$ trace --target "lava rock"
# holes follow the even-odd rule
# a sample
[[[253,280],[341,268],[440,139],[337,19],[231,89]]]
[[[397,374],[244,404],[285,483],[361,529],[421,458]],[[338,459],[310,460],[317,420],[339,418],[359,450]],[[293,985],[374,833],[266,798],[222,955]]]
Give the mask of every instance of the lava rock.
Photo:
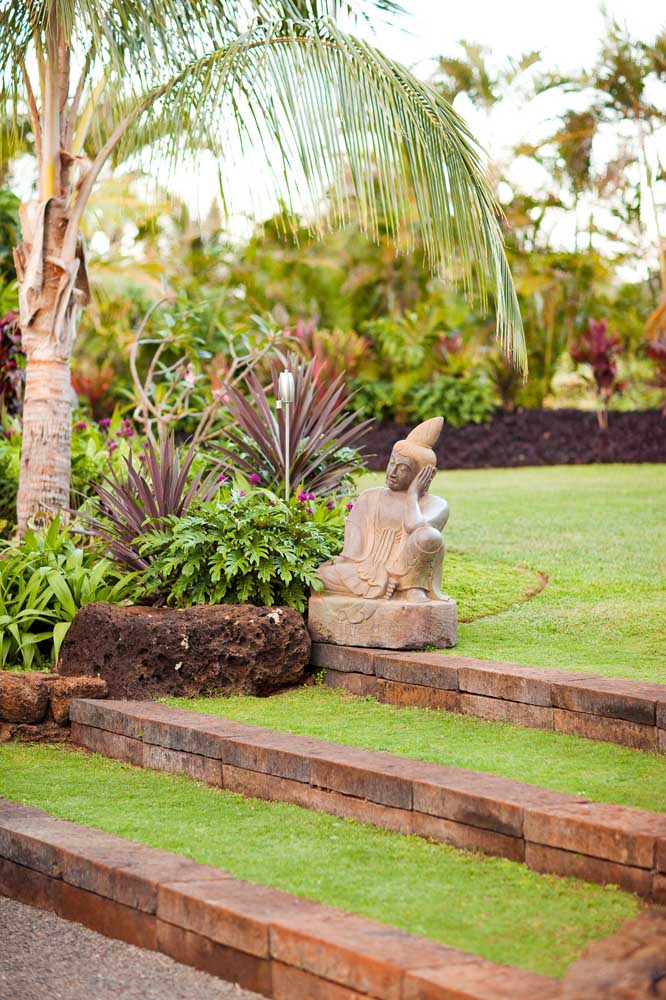
[[[616,933],[600,941],[592,942],[586,949],[582,958],[570,966],[563,980],[562,1000],[653,1000],[666,997],[666,909],[648,909],[622,924]]]
[[[519,409],[512,413],[498,412],[488,424],[467,424],[461,427],[445,426],[435,448],[438,469],[460,469],[571,464],[666,462],[666,419],[659,410],[616,412],[609,413],[609,425],[607,431],[600,431],[595,412],[575,410]],[[405,437],[413,427],[394,423],[375,423],[362,441],[368,455],[368,468],[382,472],[386,467],[394,444]]]
[[[102,602],[85,605],[77,614],[62,645],[57,671],[60,676],[98,676],[107,682],[109,698],[148,699],[163,695],[191,697],[202,694],[246,694],[265,695],[302,681],[309,661],[310,638],[302,616],[288,607],[267,608],[248,605],[216,605],[177,609],[136,606],[124,607]]]
[[[32,724],[41,722],[46,714],[49,701],[48,689],[42,675],[35,673],[12,673],[0,672],[0,721]]]
[[[53,719],[60,727],[70,724],[69,711],[72,700],[78,698],[91,698],[98,699],[107,697],[107,684],[102,678],[89,676],[60,677],[56,675],[48,675],[45,680],[50,696],[50,708]]]
[[[62,726],[53,721],[47,720],[37,724],[11,723],[0,723],[0,744],[11,740],[19,742],[29,742],[56,743],[60,744],[69,742],[71,737],[71,730],[69,726]]]

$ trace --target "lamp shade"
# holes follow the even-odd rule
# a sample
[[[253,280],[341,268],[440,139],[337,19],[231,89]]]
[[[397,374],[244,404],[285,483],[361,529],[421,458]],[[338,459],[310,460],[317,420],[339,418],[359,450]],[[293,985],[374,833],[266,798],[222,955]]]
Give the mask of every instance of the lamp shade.
[[[278,387],[278,400],[285,403],[294,403],[295,389],[294,378],[292,372],[288,370],[285,370],[279,374]]]

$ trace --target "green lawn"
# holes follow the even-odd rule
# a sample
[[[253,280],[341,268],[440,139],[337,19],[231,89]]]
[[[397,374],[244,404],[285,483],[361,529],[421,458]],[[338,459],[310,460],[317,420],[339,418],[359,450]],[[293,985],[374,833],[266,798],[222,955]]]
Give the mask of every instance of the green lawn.
[[[582,794],[596,801],[636,806],[666,813],[666,755],[650,751],[641,751],[552,732],[489,722],[442,711],[384,705],[370,699],[355,697],[337,689],[318,685],[290,691],[270,698],[235,697],[227,698],[167,699],[170,704],[270,728],[398,754],[406,757],[495,774],[574,794]]]
[[[666,465],[582,466],[440,472],[431,489],[448,499],[452,513],[445,532],[448,548],[443,588],[459,601],[460,622],[458,654],[666,683]],[[538,597],[523,603],[522,594],[536,587],[539,573],[547,575],[548,585]],[[361,488],[383,481],[377,474],[362,479]]]
[[[261,802],[203,786],[183,776],[144,771],[122,763],[53,746],[10,743],[0,746],[0,795],[47,810],[53,814],[225,868],[236,875],[384,921],[498,961],[553,975],[560,975],[590,939],[606,936],[640,907],[637,898],[616,889],[536,874],[520,864],[465,852],[285,804]]]

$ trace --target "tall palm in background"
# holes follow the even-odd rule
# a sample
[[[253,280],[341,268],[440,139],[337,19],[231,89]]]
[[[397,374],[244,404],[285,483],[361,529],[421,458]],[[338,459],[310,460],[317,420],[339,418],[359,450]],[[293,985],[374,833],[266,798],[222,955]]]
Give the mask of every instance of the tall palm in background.
[[[40,512],[68,507],[72,397],[69,364],[78,315],[89,301],[85,253],[79,224],[103,166],[149,150],[159,160],[192,157],[205,148],[220,158],[220,184],[223,198],[225,152],[237,145],[268,162],[277,192],[293,203],[321,207],[325,197],[325,223],[346,223],[352,215],[369,235],[375,235],[380,217],[398,243],[409,227],[418,228],[430,268],[452,265],[467,290],[494,294],[499,341],[521,369],[526,365],[519,309],[504,252],[495,201],[486,182],[482,157],[464,122],[444,99],[400,65],[337,26],[335,17],[356,7],[348,0],[13,0],[0,0],[0,101],[5,115],[19,123],[29,113],[38,164],[38,186],[34,198],[21,206],[22,240],[15,253],[19,285],[20,323],[27,362],[22,459],[17,516],[19,532]],[[360,15],[398,9],[394,0],[359,1]]]

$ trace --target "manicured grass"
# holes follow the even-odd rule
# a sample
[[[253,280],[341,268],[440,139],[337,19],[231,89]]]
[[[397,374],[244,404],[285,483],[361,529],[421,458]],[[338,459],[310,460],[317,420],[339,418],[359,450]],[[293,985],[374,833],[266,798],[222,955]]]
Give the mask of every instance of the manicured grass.
[[[536,874],[520,864],[465,852],[285,804],[261,802],[203,786],[183,776],[144,771],[119,762],[51,746],[9,743],[0,746],[0,795],[46,810],[53,814],[227,869],[237,876],[285,890],[389,923],[502,962],[553,975],[560,975],[590,939],[606,936],[639,908],[638,899],[617,889]]]
[[[552,732],[485,721],[442,711],[384,705],[375,700],[355,697],[339,690],[317,685],[297,689],[269,698],[235,697],[225,698],[167,699],[170,704],[274,729],[392,753],[421,760],[486,772],[565,792],[584,795],[596,801],[634,806],[666,813],[666,755],[650,751],[641,751]]]
[[[548,667],[580,670],[666,683],[666,465],[584,466],[440,472],[431,488],[450,502],[451,516],[445,531],[449,553],[445,562],[444,589],[460,602],[459,654]],[[517,603],[507,586],[506,570],[520,567],[547,575],[549,582],[543,593],[527,603]],[[377,473],[360,480],[361,489],[384,480]],[[495,610],[501,613],[466,623],[466,619]]]

